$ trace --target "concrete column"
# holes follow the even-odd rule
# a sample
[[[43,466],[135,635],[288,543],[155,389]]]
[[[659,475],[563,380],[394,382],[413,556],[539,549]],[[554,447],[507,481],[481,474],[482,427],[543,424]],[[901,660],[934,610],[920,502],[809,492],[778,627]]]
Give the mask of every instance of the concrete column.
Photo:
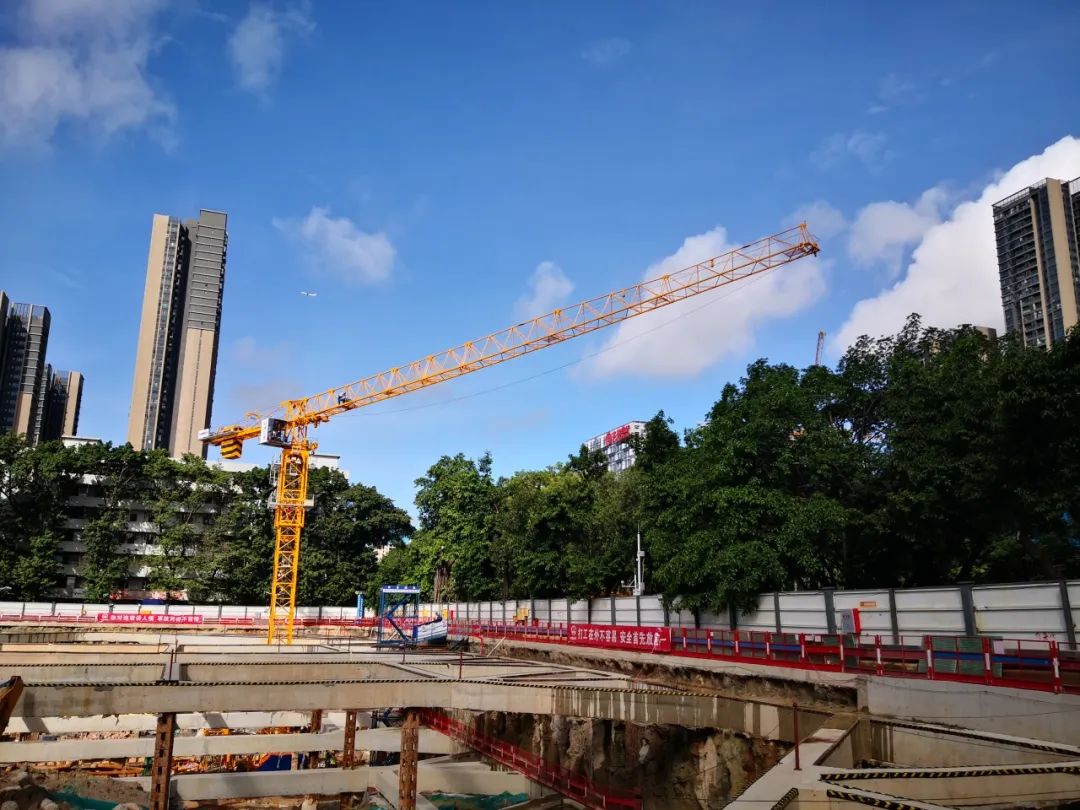
[[[826,586],[823,590],[826,617],[827,635],[834,635],[837,633],[835,617],[834,600],[834,588]]]
[[[641,625],[641,601],[640,596],[635,596],[635,605],[636,625],[640,627]]]
[[[662,602],[663,613],[664,617],[664,626],[669,628],[670,624],[670,613],[668,605],[664,602]]]
[[[728,604],[729,625],[730,631],[734,631],[738,629],[738,613],[737,609],[733,604]]]
[[[1069,643],[1075,647],[1076,643],[1076,629],[1073,622],[1072,611],[1067,582],[1060,579],[1059,584],[1060,601],[1063,614],[1064,624],[1066,634]]]
[[[774,614],[775,626],[775,631],[778,635],[782,633],[780,601],[780,596],[779,592],[773,592],[773,599]]]
[[[587,607],[587,619],[586,623],[591,625],[592,621],[592,597],[587,597],[586,601]]]
[[[566,597],[566,625],[572,624],[572,600],[570,597]]]
[[[896,595],[895,588],[889,588],[888,593],[890,620],[893,639],[893,643],[899,645],[901,641],[897,607],[896,602]]]
[[[972,589],[973,583],[969,582],[965,582],[958,585],[960,592],[963,612],[964,628],[964,634],[969,637],[977,635],[975,614]]]
[[[611,616],[610,624],[614,626],[617,624],[616,615],[616,604],[615,597],[613,594],[610,598],[610,618]]]
[[[506,602],[504,599],[502,602],[502,623],[505,624],[506,622]]]
[[[417,711],[413,709],[407,709],[401,733],[399,776],[399,795],[398,810],[416,810],[419,719]]]
[[[151,769],[151,785],[150,810],[168,810],[170,802],[171,762],[176,723],[176,714],[171,712],[158,715],[155,737],[154,752]]]
[[[536,620],[535,599],[534,597],[530,597],[529,625]]]

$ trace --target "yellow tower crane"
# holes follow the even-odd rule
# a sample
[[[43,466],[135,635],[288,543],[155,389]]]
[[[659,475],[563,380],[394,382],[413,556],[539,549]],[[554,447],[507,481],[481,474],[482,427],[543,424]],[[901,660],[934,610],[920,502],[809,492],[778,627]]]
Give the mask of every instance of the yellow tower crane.
[[[309,431],[332,417],[474,372],[765,272],[819,252],[819,245],[804,224],[775,234],[678,271],[560,309],[402,366],[305,398],[288,400],[268,414],[248,413],[246,422],[201,432],[200,440],[219,447],[224,459],[240,458],[243,442],[257,438],[260,444],[281,448],[274,506],[276,534],[267,643],[283,638],[288,645],[293,638],[301,534],[305,518],[309,454],[318,446],[308,438]]]

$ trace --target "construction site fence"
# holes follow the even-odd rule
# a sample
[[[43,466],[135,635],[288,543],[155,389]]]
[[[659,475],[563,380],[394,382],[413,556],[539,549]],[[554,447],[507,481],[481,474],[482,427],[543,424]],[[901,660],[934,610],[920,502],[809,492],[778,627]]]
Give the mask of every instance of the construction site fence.
[[[507,640],[644,652],[667,656],[702,658],[799,669],[947,681],[1080,694],[1080,649],[1077,645],[1052,640],[934,635],[903,636],[896,642],[878,635],[854,634],[803,634],[693,628],[654,628],[645,630],[633,625],[600,628],[595,634],[582,634],[575,625],[542,623],[526,624],[479,622],[451,622],[450,635],[490,641]]]
[[[545,761],[542,757],[519,747],[493,737],[482,734],[472,727],[437,710],[420,710],[421,723],[466,745],[486,757],[506,766],[592,810],[640,810],[642,804],[639,794],[614,786],[598,783],[583,775]]]
[[[659,595],[613,596],[581,600],[559,597],[496,601],[423,603],[418,607],[420,620],[440,614],[455,621],[518,622],[585,625],[646,626],[787,634],[830,635],[845,631],[844,621],[857,613],[859,633],[881,636],[896,644],[906,636],[986,636],[1077,643],[1076,629],[1080,622],[1080,580],[902,589],[835,590],[827,589],[761,594],[753,611],[695,614],[665,606]],[[0,621],[44,621],[94,623],[98,613],[133,611],[202,617],[197,623],[246,626],[266,626],[268,607],[188,604],[148,605],[119,605],[52,602],[0,602]],[[297,607],[296,620],[302,626],[352,623],[357,617],[355,606]],[[365,618],[375,617],[369,608]]]

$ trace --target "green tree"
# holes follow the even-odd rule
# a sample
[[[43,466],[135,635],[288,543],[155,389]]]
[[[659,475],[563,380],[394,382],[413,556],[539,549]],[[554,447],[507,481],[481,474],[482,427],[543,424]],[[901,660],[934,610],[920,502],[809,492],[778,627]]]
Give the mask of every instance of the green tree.
[[[365,589],[376,569],[375,549],[387,546],[400,546],[413,529],[409,516],[373,487],[357,484],[351,485],[338,470],[316,469],[311,471],[310,488],[315,505],[306,522],[301,554],[299,597],[303,604],[346,605],[355,601],[355,594]]]
[[[436,568],[442,565],[450,566],[449,597],[462,601],[496,598],[500,592],[492,556],[492,546],[494,535],[493,519],[496,502],[496,485],[492,478],[490,454],[485,454],[475,461],[459,455],[441,457],[416,483],[418,490],[415,500],[419,515],[419,528],[413,540],[417,549],[417,574],[426,593],[431,594]]]

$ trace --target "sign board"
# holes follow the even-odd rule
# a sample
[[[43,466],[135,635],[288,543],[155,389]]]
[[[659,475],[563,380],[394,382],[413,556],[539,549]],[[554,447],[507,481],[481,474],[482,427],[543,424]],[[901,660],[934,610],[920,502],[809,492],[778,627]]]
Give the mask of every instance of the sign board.
[[[670,627],[650,627],[577,624],[570,624],[569,629],[569,643],[579,645],[656,652],[666,652],[671,650]]]
[[[201,625],[204,619],[203,615],[174,615],[154,613],[97,613],[97,622],[112,624],[192,625]]]
[[[859,602],[859,609],[873,609],[877,608],[877,604],[876,600],[865,600]]]
[[[419,594],[421,590],[419,586],[413,585],[385,585],[380,588],[382,593],[395,594]]]
[[[861,624],[858,607],[853,609],[843,609],[838,611],[840,622],[840,632],[845,635],[855,635],[861,633]]]
[[[631,426],[627,424],[607,432],[604,437],[603,446],[606,447],[619,442],[624,441],[630,437],[631,433]]]

